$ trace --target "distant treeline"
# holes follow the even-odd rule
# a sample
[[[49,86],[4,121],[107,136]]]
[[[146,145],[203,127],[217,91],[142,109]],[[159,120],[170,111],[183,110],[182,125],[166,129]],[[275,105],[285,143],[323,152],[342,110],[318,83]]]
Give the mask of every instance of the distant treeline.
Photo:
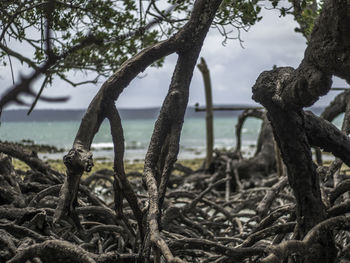
[[[1,121],[6,122],[20,122],[45,121],[43,122],[52,121],[80,121],[86,111],[77,109],[71,110],[45,109],[39,109],[33,111],[28,117],[27,110],[4,110],[1,117]],[[159,113],[160,109],[158,106],[153,108],[124,109],[119,109],[119,112],[122,119],[129,119],[133,120],[144,119],[156,119]],[[186,113],[185,118],[205,118],[205,112],[195,112],[195,107],[188,107]],[[234,117],[239,115],[242,111],[215,111],[214,114],[215,117]],[[322,111],[324,107],[314,107],[310,109],[316,114],[319,115]],[[216,105],[222,107],[249,107],[249,105]]]

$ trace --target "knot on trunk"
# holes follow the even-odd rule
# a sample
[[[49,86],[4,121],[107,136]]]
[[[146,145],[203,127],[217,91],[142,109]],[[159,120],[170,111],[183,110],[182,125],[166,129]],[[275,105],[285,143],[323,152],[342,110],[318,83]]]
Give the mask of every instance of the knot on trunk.
[[[272,104],[276,104],[283,108],[284,102],[282,98],[283,91],[290,81],[290,79],[293,74],[295,70],[291,67],[281,67],[269,71],[265,71],[260,74],[256,81],[256,82],[252,88],[253,94],[252,98],[256,101],[267,107]]]
[[[294,110],[298,111],[305,107],[310,106],[319,99],[319,96],[325,95],[329,90],[332,83],[331,76],[318,69],[311,64],[303,61],[297,70],[295,70],[291,67],[280,67],[269,71],[265,71],[259,75],[252,89],[253,93],[253,99],[266,107],[267,109],[273,106],[277,106],[283,109]]]
[[[68,154],[63,157],[63,161],[66,166],[68,171],[73,171],[71,172],[79,173],[84,171],[86,172],[90,172],[93,166],[93,162],[92,155],[91,151],[88,151],[82,148],[72,148],[68,153]]]

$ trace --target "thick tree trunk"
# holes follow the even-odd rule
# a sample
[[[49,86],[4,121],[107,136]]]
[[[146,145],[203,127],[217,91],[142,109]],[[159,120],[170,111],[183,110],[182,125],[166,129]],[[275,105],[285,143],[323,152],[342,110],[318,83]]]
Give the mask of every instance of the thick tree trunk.
[[[276,103],[270,98],[257,96],[255,92],[254,98],[262,103],[268,110],[268,116],[273,127],[275,137],[279,147],[288,172],[289,183],[293,190],[297,203],[298,238],[303,238],[312,228],[326,217],[326,212],[321,199],[320,187],[315,165],[312,160],[311,147],[305,129],[305,124],[304,115],[301,109],[297,110],[290,107],[284,107],[279,105],[282,101]],[[265,87],[274,83],[277,87],[279,81],[284,78],[291,76],[294,71],[290,68],[282,68],[270,72],[261,74],[254,86],[255,91],[261,87]],[[332,262],[331,259],[335,257],[334,248],[330,239],[328,245],[325,237],[325,249],[317,251],[323,252],[315,256],[306,258],[304,262]]]
[[[265,106],[268,111],[268,115],[274,130],[275,137],[280,148],[283,159],[287,167],[289,182],[294,192],[297,203],[298,238],[303,238],[314,226],[327,216],[321,198],[320,187],[316,170],[311,158],[310,141],[305,128],[305,118],[302,108],[313,104],[322,95],[328,92],[332,84],[331,76],[336,75],[350,82],[350,2],[343,0],[339,1],[330,0],[326,2],[312,33],[308,47],[305,52],[305,58],[297,69],[286,67],[264,72],[260,75],[253,87],[253,98]],[[324,234],[319,245],[324,249],[318,249],[316,253],[305,258],[303,262],[333,262],[336,252],[329,232]]]

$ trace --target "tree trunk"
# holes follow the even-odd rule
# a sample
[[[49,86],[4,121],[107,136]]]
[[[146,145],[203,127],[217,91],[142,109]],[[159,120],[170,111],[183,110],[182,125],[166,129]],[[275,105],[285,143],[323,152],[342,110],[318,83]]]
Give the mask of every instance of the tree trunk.
[[[208,169],[212,161],[212,160],[214,141],[213,117],[212,93],[212,89],[210,77],[210,73],[205,60],[201,57],[201,61],[197,66],[201,72],[203,77],[204,85],[205,89],[206,109],[206,153],[205,168]]]
[[[150,242],[155,251],[155,256],[160,251],[168,262],[181,262],[178,258],[173,257],[168,247],[159,234],[158,223],[163,199],[166,191],[169,175],[176,160],[179,149],[179,140],[185,111],[188,99],[188,91],[196,62],[204,40],[222,0],[211,1],[207,0],[196,0],[188,22],[173,36],[168,39],[146,48],[138,54],[127,61],[104,83],[90,104],[82,120],[72,148],[64,158],[64,162],[67,167],[67,177],[61,189],[59,202],[55,212],[54,220],[58,221],[62,218],[72,219],[76,226],[80,228],[79,220],[75,213],[76,199],[80,178],[83,172],[91,170],[92,162],[92,156],[90,149],[92,141],[102,122],[106,118],[110,120],[115,156],[114,168],[116,181],[114,185],[117,215],[122,217],[122,198],[120,190],[132,209],[139,226],[141,242],[143,247]],[[130,186],[125,176],[123,165],[123,158],[124,150],[122,125],[114,103],[122,92],[137,75],[154,62],[166,56],[175,52],[179,54],[179,58],[174,73],[167,97],[166,97],[156,124],[145,160],[144,179],[149,195],[149,201],[148,214],[138,199],[134,191]],[[144,238],[144,229],[148,229],[149,239]],[[144,219],[147,213],[147,220]]]
[[[330,0],[325,2],[323,9],[312,33],[309,44],[305,52],[305,57],[297,69],[286,67],[263,72],[259,77],[253,87],[253,98],[265,106],[268,111],[268,115],[274,130],[275,137],[280,148],[283,159],[287,167],[289,182],[296,197],[297,205],[298,238],[302,238],[308,233],[310,229],[326,217],[325,209],[321,199],[320,188],[318,177],[312,158],[310,147],[310,139],[307,135],[305,127],[306,122],[302,108],[313,104],[322,95],[328,92],[332,84],[331,76],[336,75],[350,82],[350,51],[349,47],[350,41],[350,2],[344,0],[338,1]],[[308,255],[302,262],[333,262],[336,252],[333,242],[331,232],[327,232],[319,240],[317,252]]]

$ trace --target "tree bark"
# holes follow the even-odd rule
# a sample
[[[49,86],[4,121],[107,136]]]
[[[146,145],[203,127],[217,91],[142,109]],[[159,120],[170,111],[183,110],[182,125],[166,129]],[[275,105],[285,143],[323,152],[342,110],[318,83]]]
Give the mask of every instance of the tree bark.
[[[201,12],[202,19],[188,43],[189,45],[185,49],[181,48],[178,53],[179,57],[172,78],[168,93],[164,101],[158,118],[155,125],[151,140],[145,159],[144,173],[143,178],[147,186],[149,198],[148,224],[150,235],[150,241],[161,250],[162,254],[170,261],[175,260],[163,240],[160,236],[158,222],[160,218],[160,213],[165,195],[170,174],[174,163],[176,162],[179,149],[179,143],[184,116],[188,101],[189,91],[189,87],[197,60],[204,40],[213,19],[221,1],[203,1]]]
[[[312,161],[310,146],[310,139],[307,135],[305,124],[305,117],[302,108],[313,104],[322,95],[328,92],[332,84],[331,76],[335,75],[350,82],[350,28],[349,24],[350,18],[350,2],[344,0],[338,1],[330,0],[325,2],[323,9],[318,20],[315,25],[303,60],[297,69],[286,67],[263,72],[259,77],[253,87],[253,99],[265,106],[268,111],[268,116],[274,129],[274,133],[288,171],[289,182],[295,195],[297,203],[297,217],[299,238],[303,238],[312,228],[326,217],[326,212],[321,199],[320,187],[315,167]],[[331,233],[327,232],[323,237],[320,243],[323,248],[315,255],[305,258],[303,262],[333,262],[336,252],[331,237]]]
[[[254,117],[261,120],[265,117],[264,116],[263,112],[257,109],[246,109],[239,115],[237,123],[235,127],[236,144],[235,151],[237,154],[241,156],[241,137],[243,125],[246,119],[250,117]],[[258,148],[257,151],[258,153]]]
[[[265,113],[257,110],[249,110],[240,115],[236,128],[237,132],[239,128],[238,137],[241,133],[240,131],[242,127],[241,123],[245,120],[246,117],[251,116],[256,118],[260,118],[264,121],[262,121],[260,133],[257,142],[257,148],[254,156],[248,159],[241,159],[232,162],[233,167],[238,170],[239,178],[254,178],[269,175],[273,171],[275,171],[276,163],[274,152],[274,141],[272,129],[270,122],[267,118]],[[237,138],[237,144],[235,152],[240,156],[241,156],[239,149],[240,149],[240,139]]]
[[[145,162],[144,179],[148,188],[149,198],[148,227],[150,231],[150,238],[152,245],[160,249],[164,257],[170,262],[180,261],[173,257],[165,242],[159,235],[158,225],[157,221],[166,189],[169,175],[173,165],[176,160],[179,148],[179,140],[185,111],[188,99],[188,90],[195,65],[205,37],[214,18],[216,12],[222,0],[211,1],[207,0],[197,0],[194,5],[189,22],[173,36],[166,40],[158,43],[145,49],[135,56],[124,63],[103,85],[91,103],[82,120],[71,150],[64,158],[67,169],[67,177],[61,189],[59,203],[56,209],[54,217],[55,221],[67,216],[73,220],[77,226],[79,221],[75,213],[76,199],[80,178],[83,172],[91,170],[92,162],[92,156],[90,149],[92,141],[102,122],[106,117],[110,120],[115,151],[115,171],[118,181],[115,185],[116,192],[115,196],[120,204],[120,189],[128,201],[139,224],[140,230],[142,232],[141,224],[143,215],[137,199],[124,175],[122,162],[124,150],[121,122],[116,109],[112,106],[114,102],[133,79],[148,66],[157,60],[172,53],[177,52],[179,56],[167,97],[166,97],[154,130]],[[120,206],[116,212],[121,213]]]
[[[197,66],[200,71],[201,71],[204,83],[205,90],[206,108],[206,153],[205,168],[208,169],[212,161],[213,154],[214,140],[213,116],[212,90],[212,89],[210,77],[210,73],[205,60],[201,57],[201,61]]]
[[[333,100],[324,110],[321,115],[322,118],[330,122],[332,122],[337,116],[346,111],[346,108],[350,101],[350,91],[344,91],[336,96]]]

